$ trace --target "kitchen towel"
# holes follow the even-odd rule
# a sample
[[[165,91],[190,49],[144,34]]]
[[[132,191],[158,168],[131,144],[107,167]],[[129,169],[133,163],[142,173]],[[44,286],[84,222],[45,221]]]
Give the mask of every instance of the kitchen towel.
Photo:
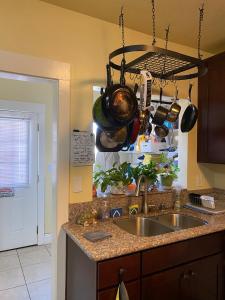
[[[129,300],[129,297],[124,283],[123,281],[119,284],[118,288],[116,298],[115,300]]]

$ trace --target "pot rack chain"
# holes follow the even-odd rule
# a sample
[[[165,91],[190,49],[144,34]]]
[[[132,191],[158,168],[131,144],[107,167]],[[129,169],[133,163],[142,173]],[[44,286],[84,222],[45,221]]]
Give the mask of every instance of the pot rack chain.
[[[123,49],[124,50],[125,46],[125,38],[124,23],[124,8],[122,5],[121,10],[121,12],[119,18],[119,25],[121,29],[122,47]],[[125,50],[124,52],[123,50],[122,56],[123,54],[123,59],[125,62]]]
[[[202,25],[204,17],[204,3],[203,3],[201,8],[199,8],[199,26],[198,41],[198,58],[200,59],[202,58],[201,51],[201,46],[202,30]]]
[[[155,2],[156,1],[152,0],[152,22],[153,38],[152,45],[154,46],[156,43],[156,29],[155,14]]]

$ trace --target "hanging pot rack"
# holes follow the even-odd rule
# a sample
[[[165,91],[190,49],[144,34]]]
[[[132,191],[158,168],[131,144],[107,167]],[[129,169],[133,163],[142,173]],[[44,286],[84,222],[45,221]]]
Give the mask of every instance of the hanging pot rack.
[[[123,63],[124,71],[129,73],[138,74],[143,70],[149,71],[153,77],[162,80],[169,80],[174,81],[191,79],[205,75],[207,72],[207,68],[202,60],[202,56],[200,52],[202,32],[202,25],[204,13],[204,2],[201,8],[199,8],[199,21],[198,44],[198,58],[193,57],[169,50],[168,49],[168,35],[170,26],[166,29],[165,48],[160,48],[155,46],[156,42],[156,31],[155,0],[151,0],[152,6],[152,16],[153,38],[152,45],[135,45],[125,46],[124,21],[123,5],[121,8],[121,13],[119,17],[119,24],[121,28],[122,40],[122,47],[109,54],[109,64],[111,68],[116,70],[121,71],[121,66],[112,60],[116,57],[125,63]],[[133,52],[145,52],[145,53],[126,64],[125,54]],[[192,71],[187,74],[182,73],[186,71]]]
[[[150,45],[130,45],[117,49],[109,54],[109,65],[114,69],[119,71],[121,70],[121,66],[112,61],[114,58],[124,54],[124,53],[139,52],[148,52],[125,64],[125,72],[129,73],[140,74],[141,70],[146,70],[150,72],[153,77],[166,80],[185,80],[194,78],[202,76],[207,73],[207,69],[204,63],[201,59],[189,56],[176,52],[170,50],[157,47]],[[195,68],[199,69],[197,72],[195,71],[189,74],[184,74],[176,75],[178,74]],[[165,56],[166,58],[166,65],[165,62]]]

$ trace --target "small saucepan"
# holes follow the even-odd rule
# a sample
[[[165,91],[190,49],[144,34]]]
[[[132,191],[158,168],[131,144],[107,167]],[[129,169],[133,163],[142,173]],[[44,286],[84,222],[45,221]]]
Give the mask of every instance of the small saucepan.
[[[178,90],[176,87],[176,93],[174,98],[174,102],[172,104],[168,113],[166,120],[172,123],[177,121],[178,118],[181,110],[181,106],[178,104],[176,102],[178,98]]]
[[[190,84],[189,87],[189,99],[190,103],[184,112],[181,122],[181,131],[184,132],[188,132],[193,128],[196,123],[198,116],[198,109],[195,105],[191,103],[191,98],[192,84]]]
[[[163,124],[164,125],[158,126],[158,124],[155,128],[155,133],[158,137],[163,138],[164,138],[168,135],[169,131],[168,127]]]
[[[167,116],[169,112],[170,111],[161,105],[162,100],[162,96],[163,90],[164,89],[160,88],[160,104],[157,109],[154,116],[153,115],[152,123],[159,126],[162,126],[167,117]]]

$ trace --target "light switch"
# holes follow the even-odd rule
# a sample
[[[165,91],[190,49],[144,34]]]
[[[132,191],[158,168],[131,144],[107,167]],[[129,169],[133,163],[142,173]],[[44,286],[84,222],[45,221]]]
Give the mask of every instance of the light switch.
[[[82,177],[80,176],[74,176],[72,180],[72,190],[75,194],[76,193],[82,192]]]

